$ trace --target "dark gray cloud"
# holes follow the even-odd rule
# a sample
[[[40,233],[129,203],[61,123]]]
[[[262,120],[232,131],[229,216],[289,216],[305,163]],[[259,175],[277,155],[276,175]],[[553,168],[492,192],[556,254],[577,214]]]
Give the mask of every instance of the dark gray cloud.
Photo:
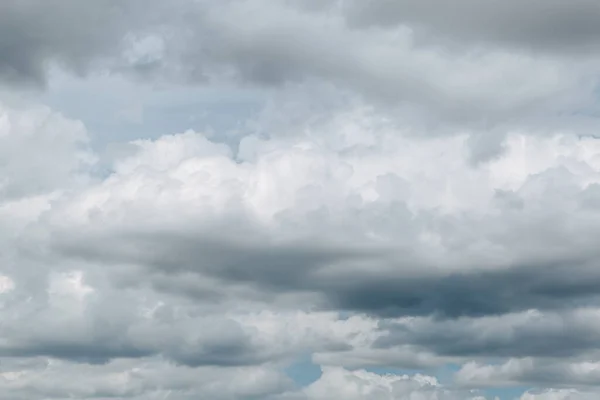
[[[442,3],[430,8],[411,2],[348,4],[349,11],[324,5],[318,7],[261,0],[224,2],[179,0],[166,5],[162,2],[99,0],[85,5],[76,1],[9,0],[2,5],[0,55],[0,80],[17,84],[40,84],[45,82],[48,68],[53,66],[83,75],[91,69],[125,74],[152,83],[204,84],[215,81],[280,88],[292,83],[319,82],[350,91],[392,114],[398,114],[398,108],[408,115],[439,124],[486,126],[533,119],[572,112],[585,97],[593,95],[594,66],[583,60],[554,59],[546,60],[529,55],[511,55],[492,45],[467,56],[438,41],[441,48],[429,48],[413,41],[411,34],[392,30],[356,30],[351,27],[355,14],[369,23],[396,15],[405,16],[401,23],[410,28],[422,18],[446,37],[449,30],[471,29],[474,37],[484,37],[486,32],[512,32],[526,44],[529,35],[555,45],[563,35],[565,44],[585,43],[597,10],[590,2],[579,2],[563,11],[556,1],[545,7],[538,2],[525,6],[512,2],[482,6],[471,0],[453,8]],[[479,81],[477,90],[467,89],[469,80]],[[508,19],[516,20],[514,29],[506,28]],[[556,36],[546,35],[550,29]]]
[[[546,51],[562,53],[579,53],[597,50],[600,43],[600,29],[596,22],[600,16],[600,6],[594,0],[578,0],[567,3],[559,0],[538,0],[523,2],[513,0],[503,1],[490,1],[462,0],[451,3],[440,1],[426,4],[417,0],[399,0],[369,1],[351,0],[341,3],[346,10],[349,23],[355,27],[407,25],[414,29],[417,35],[442,42],[452,41],[459,46],[472,44],[487,46],[505,46],[535,51]]]
[[[139,359],[149,357],[162,357],[170,362],[191,367],[210,366],[230,367],[261,364],[283,358],[286,354],[275,355],[271,350],[255,342],[253,333],[234,320],[207,313],[196,315],[191,312],[174,314],[171,306],[158,306],[150,316],[143,316],[139,297],[142,293],[134,295],[112,290],[106,291],[98,288],[93,294],[94,299],[85,301],[76,294],[67,292],[50,294],[44,299],[14,301],[7,304],[18,314],[6,316],[0,324],[3,340],[0,346],[0,354],[7,358],[47,357],[80,363],[105,364],[114,359]],[[67,277],[61,277],[59,285],[68,284]],[[10,296],[24,297],[18,291]],[[153,292],[146,292],[145,297],[151,296]]]
[[[375,348],[388,349],[395,346],[410,344],[442,356],[463,357],[467,358],[544,357],[551,359],[582,357],[592,357],[600,350],[598,343],[600,328],[595,320],[597,314],[592,311],[573,311],[569,310],[561,313],[543,313],[530,311],[517,314],[506,314],[502,316],[445,320],[422,318],[401,322],[381,322],[381,328],[389,332],[375,342]]]
[[[515,264],[487,271],[479,269],[456,272],[434,271],[435,265],[427,265],[410,253],[378,252],[369,247],[339,248],[292,242],[283,246],[261,245],[256,242],[236,245],[231,241],[177,235],[173,237],[161,235],[155,237],[142,235],[85,238],[83,243],[57,243],[57,249],[64,255],[111,264],[131,263],[150,267],[154,273],[185,276],[191,273],[191,277],[167,288],[172,291],[203,297],[207,294],[205,286],[199,284],[194,291],[193,276],[215,279],[223,285],[248,284],[263,295],[292,292],[314,293],[320,295],[314,300],[322,306],[389,316],[434,314],[440,317],[448,317],[497,315],[531,309],[551,310],[598,304],[600,300],[600,272],[595,267],[595,261],[573,258],[528,264]],[[351,268],[358,263],[362,265],[386,266],[390,272],[385,274],[373,274],[363,269],[353,272],[346,272],[343,280],[335,275],[328,276],[325,270],[332,265]],[[219,294],[213,291],[211,297],[216,301],[225,298],[226,289]],[[96,250],[88,243],[104,243]],[[184,291],[184,282],[191,285]]]
[[[160,29],[160,21],[155,19],[168,9],[155,2],[128,1],[112,0],[96,0],[84,3],[76,0],[5,0],[0,6],[0,82],[18,85],[22,84],[39,86],[45,84],[49,67],[59,67],[81,76],[91,67],[100,68],[117,67],[124,50],[129,47],[126,39],[134,39],[136,35],[142,35],[150,25],[153,31]]]
[[[226,237],[218,238],[214,232],[211,237],[201,232],[190,235],[183,233],[171,235],[158,232],[154,235],[147,232],[143,234],[136,233],[119,235],[111,238],[97,236],[96,240],[105,244],[110,241],[111,252],[107,253],[101,247],[83,246],[79,241],[57,241],[56,250],[62,254],[87,260],[95,260],[105,263],[130,263],[150,266],[156,272],[176,275],[194,273],[217,279],[222,282],[235,282],[255,284],[271,292],[312,289],[313,274],[325,265],[364,258],[379,257],[373,251],[340,247],[320,246],[314,243],[288,243],[281,245],[256,243],[255,239],[240,241]],[[259,233],[248,231],[248,235],[260,237]],[[235,229],[234,227],[228,228],[221,225],[220,229]]]
[[[600,277],[593,267],[580,268],[569,262],[561,265],[515,266],[501,271],[468,273],[423,277],[387,277],[374,280],[358,279],[354,282],[338,285],[332,281],[323,289],[330,297],[335,305],[339,307],[387,315],[425,315],[434,314],[444,317],[477,316],[500,314],[534,308],[541,309],[556,309],[572,307],[576,305],[597,304],[600,299],[597,285],[600,281]]]

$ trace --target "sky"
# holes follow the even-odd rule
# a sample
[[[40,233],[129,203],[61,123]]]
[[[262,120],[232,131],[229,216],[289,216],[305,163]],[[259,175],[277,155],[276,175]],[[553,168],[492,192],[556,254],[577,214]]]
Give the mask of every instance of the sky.
[[[600,398],[600,57],[600,3],[596,0],[430,0],[1,0],[0,5],[0,400],[593,400]]]

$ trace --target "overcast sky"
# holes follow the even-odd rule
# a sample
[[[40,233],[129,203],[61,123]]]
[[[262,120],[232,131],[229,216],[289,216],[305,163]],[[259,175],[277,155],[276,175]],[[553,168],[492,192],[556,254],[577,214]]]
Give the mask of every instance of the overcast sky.
[[[0,400],[597,400],[600,394],[600,2],[594,0],[0,0]]]

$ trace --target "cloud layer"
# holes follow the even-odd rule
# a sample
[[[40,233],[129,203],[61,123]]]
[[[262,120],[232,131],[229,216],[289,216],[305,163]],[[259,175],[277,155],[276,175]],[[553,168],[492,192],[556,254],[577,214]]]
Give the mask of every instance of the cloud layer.
[[[0,5],[0,239],[0,399],[160,399],[327,400],[331,399],[432,400],[586,400],[598,397],[600,250],[600,141],[597,137],[597,5],[591,1],[476,2],[468,0],[426,7],[415,1],[286,1],[250,0],[157,2],[97,0],[84,7],[76,1],[6,1]],[[178,98],[179,88],[233,88],[241,93],[259,88],[264,97],[260,111],[243,120],[235,132],[192,129],[126,139],[99,135],[70,111],[48,107],[27,88],[54,90],[57,76],[85,86],[89,79],[112,83],[117,98],[121,81],[166,100],[163,111],[186,124],[185,99]],[[71,98],[88,106],[95,120],[113,118],[88,98]],[[146,97],[137,98],[138,122],[143,125]]]

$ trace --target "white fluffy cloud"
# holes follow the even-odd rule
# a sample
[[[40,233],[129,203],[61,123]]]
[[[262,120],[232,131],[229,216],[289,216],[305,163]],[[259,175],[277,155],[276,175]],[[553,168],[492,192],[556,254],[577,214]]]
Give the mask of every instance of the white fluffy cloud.
[[[273,294],[320,292],[326,304],[372,311],[477,315],[526,310],[530,308],[555,309],[574,302],[591,301],[596,294],[589,284],[597,278],[593,266],[597,251],[593,239],[598,216],[595,197],[598,180],[597,139],[558,133],[544,139],[516,133],[507,136],[504,155],[486,164],[473,167],[466,158],[466,137],[415,139],[398,136],[393,129],[355,132],[352,119],[301,138],[263,140],[249,136],[241,141],[240,156],[194,132],[165,137],[152,142],[133,143],[140,150],[115,164],[113,174],[100,183],[56,201],[40,221],[51,234],[51,251],[62,256],[84,256],[91,260],[132,265],[148,269],[147,281],[158,275],[190,276],[184,283],[189,294],[226,296],[200,277],[233,285],[234,291],[271,287]],[[568,271],[563,262],[578,272],[577,277],[563,280]],[[464,290],[472,282],[471,292],[449,298],[452,291]],[[379,296],[366,296],[366,291],[378,288]],[[406,292],[401,294],[388,285],[392,283]],[[422,286],[405,288],[409,280]],[[549,273],[538,277],[542,267]],[[509,290],[520,296],[507,296]]]
[[[320,379],[302,391],[306,399],[315,400],[322,400],[336,398],[342,398],[350,400],[368,399],[385,400],[408,399],[413,400],[452,400],[457,399],[480,400],[485,398],[468,391],[461,392],[444,389],[434,377],[423,375],[381,375],[360,370],[352,372],[341,368],[328,367],[323,369],[323,374]]]

